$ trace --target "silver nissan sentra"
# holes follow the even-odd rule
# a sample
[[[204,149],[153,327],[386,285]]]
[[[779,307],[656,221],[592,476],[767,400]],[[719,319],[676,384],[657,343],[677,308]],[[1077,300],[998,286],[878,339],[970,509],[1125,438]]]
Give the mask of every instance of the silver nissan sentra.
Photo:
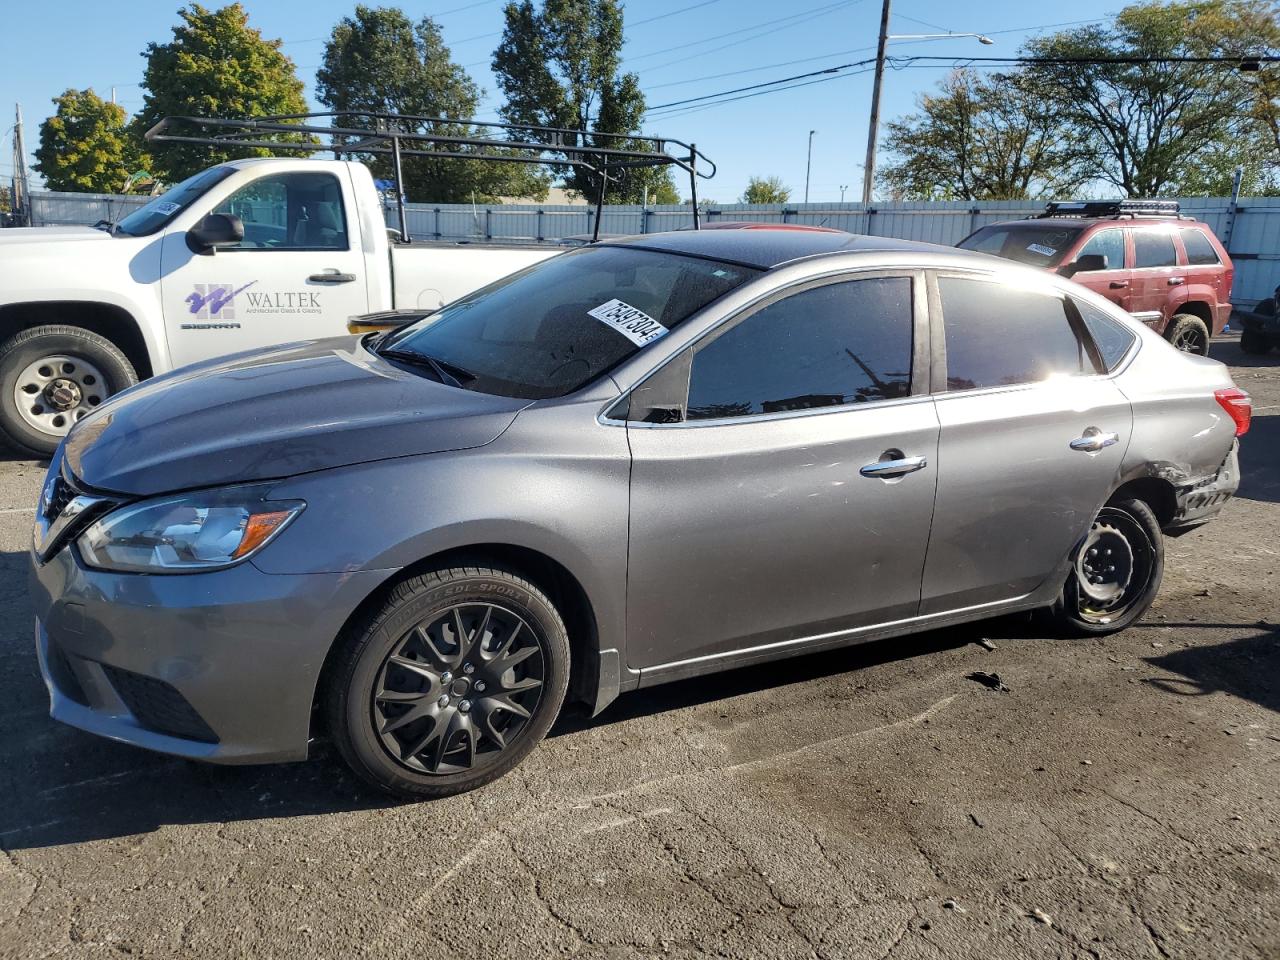
[[[188,367],[125,391],[77,424],[53,460],[37,510],[32,576],[38,654],[56,719],[102,736],[185,757],[228,763],[303,760],[313,737],[326,732],[358,775],[402,797],[438,796],[473,788],[508,771],[533,749],[568,700],[598,712],[623,692],[708,672],[1018,611],[1044,610],[1047,625],[1069,635],[1121,631],[1147,610],[1162,580],[1164,541],[1214,517],[1238,487],[1237,444],[1252,411],[1221,363],[1181,353],[1104,300],[1062,278],[957,249],[831,232],[759,230],[668,233],[589,245],[538,264],[389,333],[290,345]]]

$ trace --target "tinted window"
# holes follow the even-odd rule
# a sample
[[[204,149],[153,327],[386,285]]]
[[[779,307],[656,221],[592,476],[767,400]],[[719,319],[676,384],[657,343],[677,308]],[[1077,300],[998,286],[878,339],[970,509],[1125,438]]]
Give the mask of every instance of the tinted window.
[[[1057,265],[1066,251],[1075,241],[1081,230],[1081,226],[1022,224],[1007,225],[992,225],[978,230],[958,244],[961,248],[990,253],[1008,259],[1041,267]]]
[[[1097,347],[1104,366],[1109,371],[1114,369],[1127,352],[1135,339],[1135,333],[1118,320],[1087,303],[1072,299]]]
[[[1198,228],[1183,228],[1180,232],[1187,255],[1188,265],[1215,265],[1221,262],[1215,249],[1211,242]]]
[[[690,377],[688,415],[690,420],[770,413],[902,397],[910,393],[912,334],[912,295],[910,278],[875,278],[827,285],[791,295],[757,311],[696,352]]]
[[[1056,375],[1081,375],[1095,372],[1080,342],[1071,327],[1063,299],[983,281],[945,277],[938,279],[944,316],[948,389],[959,390],[1034,382]]]
[[[676,327],[695,312],[760,272],[754,269],[702,259],[636,249],[621,245],[598,245],[569,251],[520,271],[452,303],[378,346],[379,351],[394,350],[411,358],[427,356],[446,365],[466,389],[532,399],[565,395],[599,376]]]
[[[1123,231],[1118,229],[1105,229],[1092,236],[1076,255],[1077,260],[1086,255],[1100,255],[1106,258],[1106,269],[1120,269],[1124,267],[1125,261],[1125,247]]]
[[[1169,266],[1176,265],[1176,255],[1171,233],[1161,230],[1136,230],[1132,231],[1134,241],[1136,268]]]
[[[170,221],[180,212],[189,206],[214,185],[235,173],[235,168],[228,166],[217,166],[201,172],[181,182],[162,195],[153,199],[120,221],[116,228],[118,232],[133,236],[143,236],[156,232]]]
[[[213,212],[236,215],[243,221],[245,236],[239,247],[258,249],[347,249],[348,245],[345,216],[339,183],[332,175],[317,173],[289,173],[261,178],[236,191],[218,205]]]

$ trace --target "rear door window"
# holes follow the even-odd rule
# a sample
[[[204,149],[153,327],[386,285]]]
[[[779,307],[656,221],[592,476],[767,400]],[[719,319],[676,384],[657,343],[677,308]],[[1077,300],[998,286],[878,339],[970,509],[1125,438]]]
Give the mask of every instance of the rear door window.
[[[1216,265],[1221,262],[1214,246],[1201,230],[1193,227],[1180,230],[1189,265]]]
[[[880,277],[834,283],[798,292],[766,306],[737,323],[695,352],[690,376],[687,415],[690,420],[749,416],[906,397],[910,393],[913,329],[912,280],[908,277]]]
[[[1092,375],[1099,372],[1089,357],[1086,346],[1073,328],[1064,297],[1017,288],[985,280],[943,276],[938,279],[944,318],[948,390],[955,391],[1039,382],[1054,376]]]
[[[1177,262],[1172,236],[1167,230],[1132,230],[1135,256],[1134,268],[1147,268],[1175,266]]]

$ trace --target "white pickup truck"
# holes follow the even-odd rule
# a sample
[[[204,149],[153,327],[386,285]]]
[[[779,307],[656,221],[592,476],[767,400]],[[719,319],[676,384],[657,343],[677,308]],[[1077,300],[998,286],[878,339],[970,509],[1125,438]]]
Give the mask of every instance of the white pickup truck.
[[[564,249],[556,246],[392,242],[386,229],[382,203],[368,168],[358,162],[305,159],[252,159],[217,165],[182,182],[117,223],[86,227],[0,230],[0,438],[38,456],[51,453],[74,422],[111,395],[142,379],[192,362],[237,351],[346,333],[349,317],[383,310],[433,308]]]

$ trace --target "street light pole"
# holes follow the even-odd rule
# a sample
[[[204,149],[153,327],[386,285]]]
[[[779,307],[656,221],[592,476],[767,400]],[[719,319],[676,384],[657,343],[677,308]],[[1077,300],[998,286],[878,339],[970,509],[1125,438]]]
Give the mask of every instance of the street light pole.
[[[810,130],[809,132],[805,187],[804,200],[806,204],[809,202],[809,192],[813,138],[817,130]]]
[[[843,203],[844,202],[845,194],[848,188],[848,185],[839,185],[840,195],[840,202]]]
[[[862,196],[862,202],[868,205],[871,201],[874,178],[881,92],[885,62],[885,53],[889,28],[891,0],[883,0],[871,107]]]

